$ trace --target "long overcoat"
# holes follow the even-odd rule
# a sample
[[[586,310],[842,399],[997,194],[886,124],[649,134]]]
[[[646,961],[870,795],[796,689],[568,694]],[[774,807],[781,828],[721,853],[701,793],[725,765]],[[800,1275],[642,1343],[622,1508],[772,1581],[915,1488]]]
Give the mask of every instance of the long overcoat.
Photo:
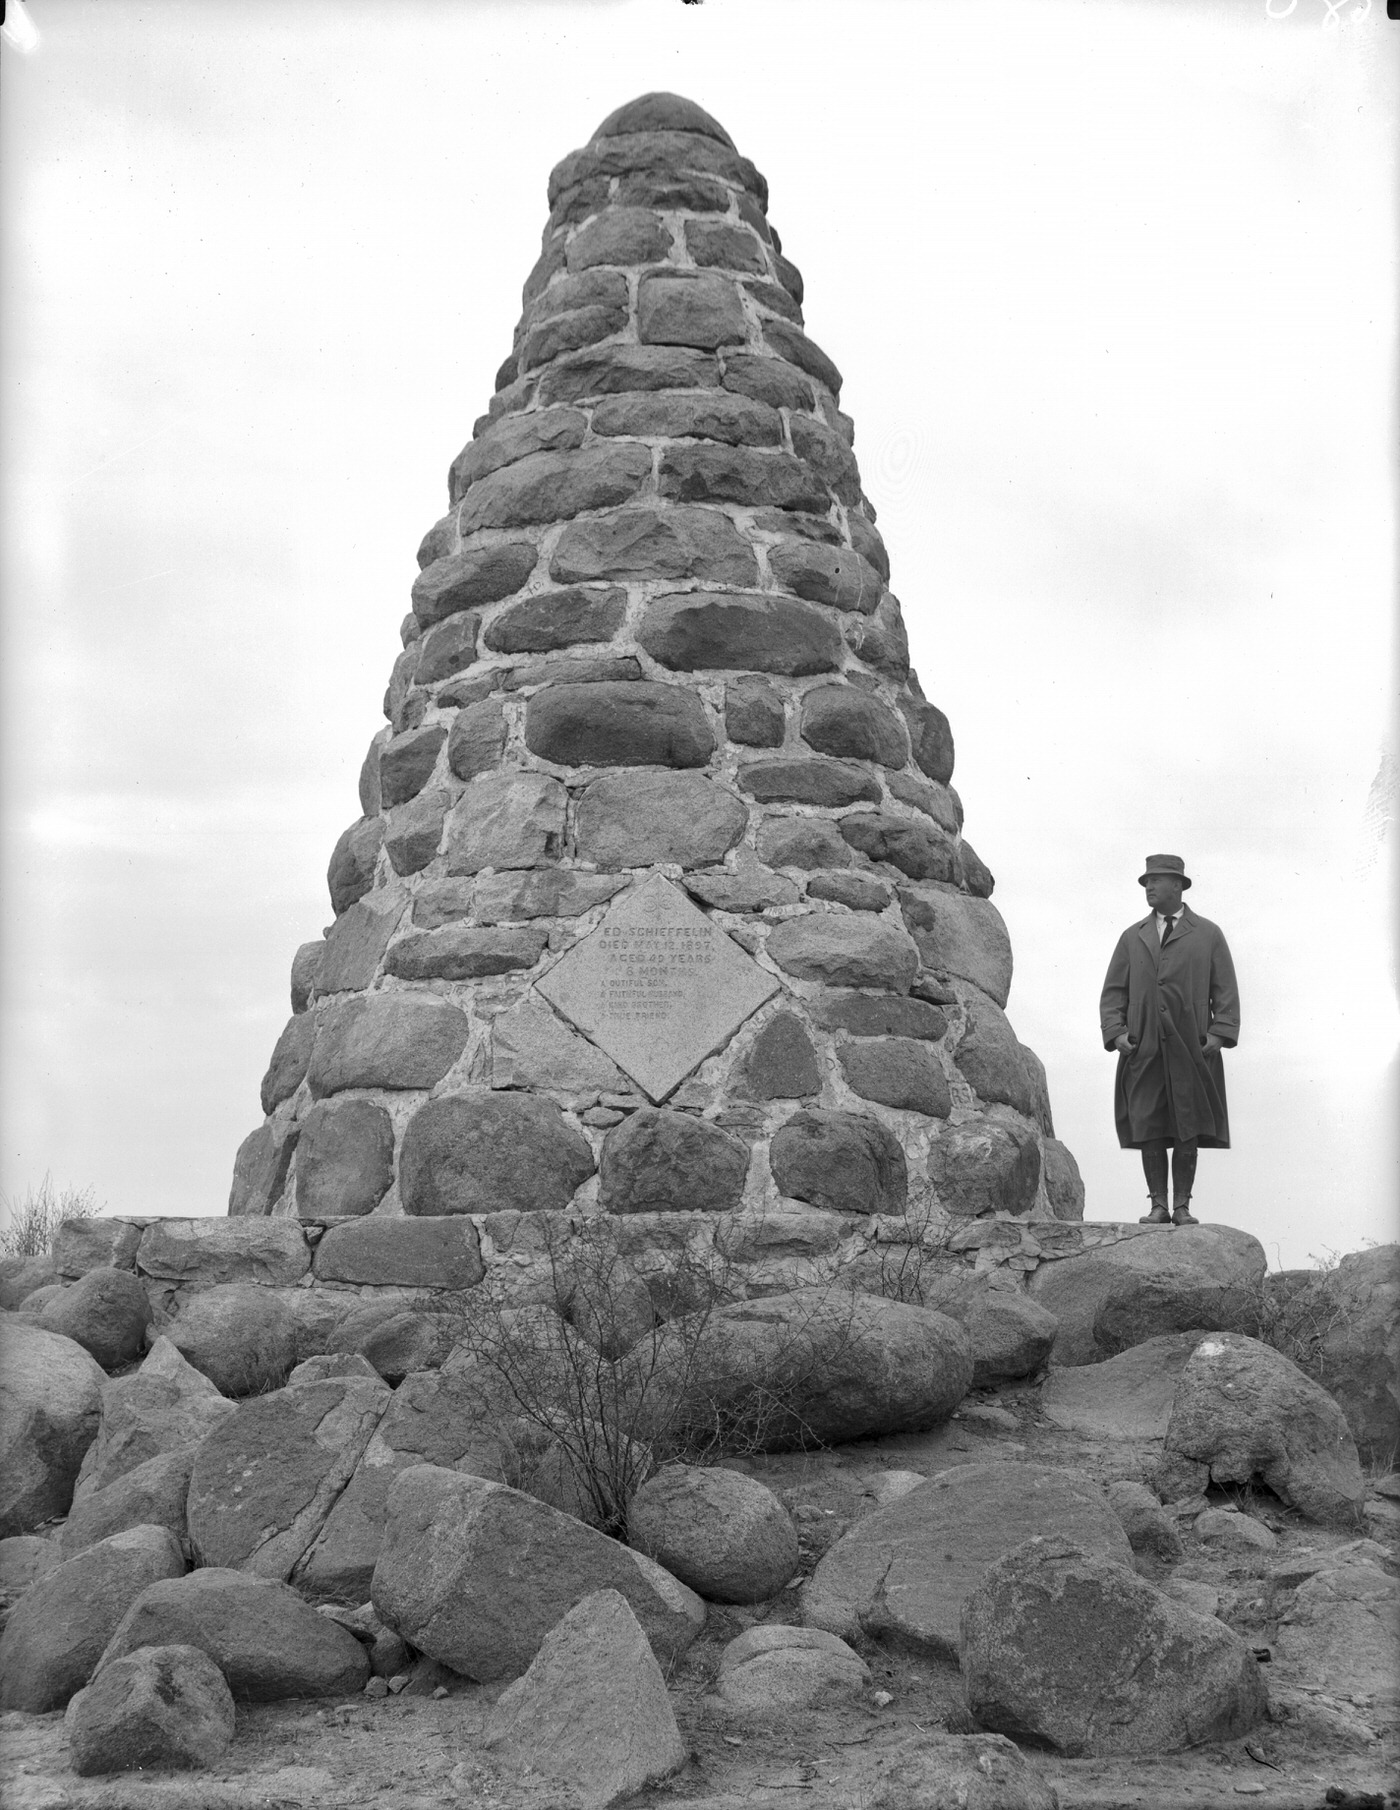
[[[1202,1044],[1210,1033],[1226,1048],[1236,1045],[1239,1029],[1239,1000],[1232,959],[1221,929],[1187,907],[1164,945],[1159,942],[1154,912],[1122,933],[1109,965],[1100,1004],[1102,1035],[1107,1050],[1125,1030],[1136,1046],[1130,1054],[1120,1053],[1115,1083],[1115,1119],[1121,1147],[1132,1148],[1163,1138],[1172,1143],[1196,1139],[1203,1148],[1229,1148],[1229,1133],[1223,1065],[1220,1050],[1206,1055]]]

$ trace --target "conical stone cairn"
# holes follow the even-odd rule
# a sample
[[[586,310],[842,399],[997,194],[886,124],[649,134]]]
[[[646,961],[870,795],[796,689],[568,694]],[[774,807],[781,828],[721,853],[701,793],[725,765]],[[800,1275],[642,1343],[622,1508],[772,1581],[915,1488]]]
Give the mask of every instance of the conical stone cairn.
[[[803,282],[767,219],[767,183],[712,117],[682,97],[651,93],[618,110],[552,172],[543,247],[496,393],[449,472],[449,512],[426,533],[379,730],[360,773],[361,815],[337,842],[328,873],[335,923],[293,963],[292,1012],[262,1084],[263,1123],[239,1149],[229,1212],[316,1218],[554,1210],[610,1214],[679,1210],[765,1213],[800,1202],[836,1213],[1002,1220],[1079,1217],[1083,1198],[1072,1156],[1054,1140],[1043,1069],[1004,1016],[1013,960],[989,871],[963,836],[949,721],[920,690],[832,360],[803,332]]]

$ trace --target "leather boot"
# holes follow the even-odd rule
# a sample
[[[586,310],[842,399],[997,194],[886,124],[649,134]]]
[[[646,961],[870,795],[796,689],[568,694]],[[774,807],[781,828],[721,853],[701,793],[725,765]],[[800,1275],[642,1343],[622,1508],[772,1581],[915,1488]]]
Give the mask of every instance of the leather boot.
[[[1200,1223],[1189,1211],[1189,1198],[1175,1205],[1171,1217],[1171,1223],[1175,1226],[1194,1226]]]
[[[1167,1224],[1172,1222],[1165,1200],[1151,1199],[1151,1209],[1148,1215],[1140,1217],[1138,1224]]]

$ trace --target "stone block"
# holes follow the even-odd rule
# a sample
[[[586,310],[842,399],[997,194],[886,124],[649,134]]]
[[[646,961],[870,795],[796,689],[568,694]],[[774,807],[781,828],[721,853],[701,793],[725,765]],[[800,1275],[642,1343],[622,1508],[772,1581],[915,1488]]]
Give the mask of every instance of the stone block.
[[[731,741],[749,746],[764,747],[780,747],[785,737],[785,708],[782,698],[764,681],[756,679],[737,679],[726,686],[724,711],[726,733]]]
[[[502,704],[496,698],[486,698],[469,704],[459,712],[453,723],[448,742],[448,762],[451,772],[458,778],[469,781],[496,770],[500,764],[506,740],[506,727]]]
[[[881,882],[863,875],[839,873],[815,874],[808,882],[807,891],[809,897],[841,904],[852,910],[883,912],[889,904],[893,896],[892,890]]]
[[[795,883],[761,866],[746,849],[740,848],[735,857],[736,866],[733,872],[721,869],[690,874],[683,882],[691,895],[714,908],[732,912],[755,912],[797,903],[801,895]]]
[[[557,684],[574,684],[635,683],[642,679],[641,663],[636,656],[599,654],[580,656],[559,654],[554,656],[529,658],[506,674],[504,689],[508,693]]]
[[[762,1100],[803,1098],[820,1094],[823,1076],[811,1040],[800,1019],[790,1012],[779,1012],[764,1025],[745,1058],[741,1090],[749,1097]]]
[[[799,756],[795,758],[753,761],[739,765],[736,777],[741,788],[763,803],[790,802],[837,809],[858,802],[878,802],[881,796],[879,782],[868,768],[836,760]]]
[[[278,1039],[260,1088],[260,1099],[264,1113],[272,1113],[276,1107],[293,1095],[305,1077],[311,1049],[316,1035],[317,1021],[313,1014],[298,1014],[289,1019]]]
[[[403,980],[468,980],[533,968],[547,945],[547,931],[532,927],[504,927],[482,928],[454,923],[435,930],[415,932],[400,939],[390,953],[385,971]]]
[[[360,899],[373,885],[376,864],[384,836],[384,826],[380,818],[360,820],[342,833],[334,848],[327,872],[327,882],[333,910],[338,914]]]
[[[420,685],[432,685],[450,677],[472,665],[477,658],[477,643],[481,619],[479,611],[463,611],[442,620],[421,637],[415,682]]]
[[[818,544],[802,539],[788,539],[767,550],[772,575],[780,585],[807,600],[866,615],[875,611],[884,592],[884,583],[873,567],[859,554],[843,547]]]
[[[697,579],[714,584],[741,585],[756,583],[758,572],[756,556],[730,519],[719,510],[700,508],[628,509],[568,524],[550,560],[550,575],[558,582]]]
[[[542,322],[527,333],[521,345],[519,357],[522,370],[536,370],[561,354],[597,344],[625,328],[629,317],[626,299],[620,302],[589,305],[556,315]]]
[[[851,850],[841,836],[837,824],[827,819],[804,816],[768,817],[760,824],[757,840],[757,851],[760,859],[774,867],[794,867],[806,869],[839,868],[850,865],[853,859]]]
[[[425,1089],[434,1086],[456,1062],[466,1044],[469,1027],[465,1013],[437,998],[399,993],[384,993],[329,1006],[323,1015],[308,1072],[313,1097],[320,1098],[352,1088]]]
[[[608,1056],[561,1021],[539,998],[530,994],[493,1020],[491,1030],[491,1085],[496,1088],[517,1088],[575,1096],[591,1092],[617,1092],[624,1084],[623,1076]]]
[[[978,1098],[990,1104],[1001,1103],[1032,1119],[1036,1117],[1037,1100],[1032,1078],[1024,1059],[1024,1052],[1000,1007],[991,999],[969,988],[964,1000],[966,1025],[954,1055],[957,1067]]]
[[[888,994],[874,997],[860,993],[830,993],[819,996],[810,1003],[813,1020],[820,1028],[848,1032],[857,1037],[891,1037],[939,1042],[947,1031],[947,1018],[941,1009],[923,1000]]]
[[[930,825],[885,811],[850,814],[841,820],[841,833],[851,845],[870,860],[890,864],[910,878],[951,882],[955,872],[955,846]]]
[[[704,767],[717,745],[701,698],[687,687],[649,682],[621,684],[555,685],[533,696],[526,709],[525,744],[540,758],[562,765],[657,765],[677,768]]]
[[[722,182],[695,174],[658,171],[626,175],[620,179],[616,197],[617,205],[694,212],[728,213],[732,193]]]
[[[535,1097],[474,1088],[430,1100],[409,1122],[400,1156],[399,1185],[406,1213],[417,1215],[485,1212],[511,1208],[528,1211],[565,1209],[578,1188],[595,1170],[591,1147],[550,1102]]]
[[[894,770],[903,766],[908,758],[907,738],[897,717],[874,697],[851,685],[832,685],[813,688],[803,697],[800,730],[803,740],[823,754],[876,762]]]
[[[838,1056],[848,1085],[863,1098],[893,1108],[946,1119],[951,1110],[951,1099],[945,1074],[925,1043],[911,1039],[887,1037],[880,1040],[842,1045]]]
[[[909,642],[898,600],[886,591],[871,617],[848,619],[845,630],[849,644],[860,659],[877,671],[902,683],[910,674]]]
[[[629,500],[651,474],[651,453],[644,447],[623,443],[564,453],[537,452],[480,480],[470,489],[459,510],[463,535],[481,528],[509,528],[557,521]]]
[[[890,771],[886,777],[890,792],[897,799],[930,817],[949,836],[956,836],[962,825],[962,809],[957,794],[950,788],[928,781],[908,771]]]
[[[677,671],[745,669],[798,676],[840,669],[842,642],[837,625],[813,606],[781,597],[695,591],[657,597],[648,606],[637,636],[643,648],[662,665]]]
[[[724,359],[724,386],[727,390],[746,395],[771,407],[810,412],[814,401],[811,385],[800,372],[779,358],[728,352]]]
[[[769,507],[786,510],[823,512],[831,502],[825,487],[806,466],[789,453],[715,444],[674,445],[662,454],[659,472],[659,494],[685,504],[732,503],[747,507]]]
[[[578,410],[558,407],[505,417],[471,442],[460,453],[449,471],[449,500],[455,505],[475,480],[532,453],[542,451],[564,452],[581,447],[588,426],[587,417]]]
[[[675,862],[687,868],[714,865],[738,842],[747,826],[748,810],[740,800],[701,775],[637,771],[605,776],[586,786],[578,807],[577,830],[579,856],[607,871]]]
[[[384,1108],[366,1099],[319,1101],[303,1121],[296,1157],[295,1194],[297,1213],[303,1219],[371,1214],[392,1185],[394,1142],[393,1124]]]
[[[770,932],[766,949],[778,966],[796,978],[834,986],[878,988],[906,994],[918,968],[918,954],[910,938],[893,925],[863,916],[815,912],[777,924]]]
[[[465,1216],[424,1218],[378,1216],[358,1223],[329,1227],[317,1247],[313,1263],[316,1279],[365,1286],[461,1290],[474,1287],[485,1275],[475,1224]]]
[[[317,984],[325,946],[324,938],[300,944],[293,958],[290,979],[290,1002],[294,1013],[306,1012]]]
[[[838,398],[842,381],[841,373],[829,357],[799,329],[785,322],[769,320],[763,324],[763,341],[776,355],[794,365],[825,386],[834,399]]]
[[[617,1214],[690,1210],[721,1212],[736,1209],[741,1202],[749,1164],[748,1146],[711,1123],[685,1113],[647,1107],[629,1116],[606,1134],[601,1152],[599,1202],[606,1211]]]
[[[900,887],[902,915],[926,965],[972,983],[999,1006],[1005,1006],[1012,978],[1012,952],[1005,924],[998,909],[988,901],[971,898],[952,889]]]
[[[420,871],[434,859],[440,848],[447,813],[453,802],[453,795],[444,788],[428,788],[412,800],[388,813],[385,826],[384,848],[395,874],[406,876]]]
[[[567,265],[570,272],[579,272],[600,265],[636,266],[666,259],[672,247],[671,233],[664,222],[650,210],[626,207],[609,207],[574,235],[567,248]]]
[[[378,975],[381,962],[403,910],[404,901],[401,895],[386,899],[376,896],[370,901],[360,901],[339,916],[326,937],[318,977],[318,991],[324,995],[367,990]],[[308,1013],[291,1022],[303,1022],[314,1038],[315,1021]],[[304,1074],[310,1051],[309,1043],[301,1067]],[[265,1111],[274,1109],[264,1102]]]
[[[922,699],[909,698],[901,701],[901,707],[909,728],[913,757],[922,771],[938,783],[947,784],[951,781],[954,765],[954,747],[952,733],[947,717],[935,706]]]
[[[282,1193],[300,1130],[295,1124],[264,1123],[244,1138],[236,1154],[228,1207],[229,1216],[257,1217],[268,1213]]]
[[[484,639],[487,647],[499,653],[545,652],[578,644],[610,641],[621,625],[626,607],[626,591],[618,587],[592,588],[577,586],[537,594],[510,606],[490,622]]]
[[[539,398],[546,403],[581,401],[613,394],[689,388],[714,388],[719,380],[718,362],[713,355],[682,348],[623,344],[595,352],[583,351],[561,359],[544,372],[539,383]]]
[[[432,773],[447,732],[442,724],[434,724],[396,736],[380,750],[379,772],[382,806],[387,809],[403,803],[420,792]]]
[[[831,486],[838,499],[849,506],[857,505],[862,499],[858,465],[846,442],[822,421],[808,416],[793,418],[791,429],[793,449],[797,456],[807,462],[822,480]]]
[[[747,325],[737,285],[718,276],[679,274],[643,277],[639,287],[638,312],[638,335],[642,344],[689,347],[710,352],[722,345],[740,343],[747,338]]]
[[[971,1218],[994,1212],[1025,1214],[1034,1206],[1041,1175],[1041,1153],[1033,1130],[1010,1114],[997,1116],[1004,1109],[993,1109],[993,1113],[979,1114],[944,1129],[929,1155],[929,1177],[945,1209],[955,1216]]]
[[[266,1286],[288,1286],[300,1280],[310,1267],[310,1254],[301,1227],[290,1219],[238,1220],[211,1218],[164,1218],[149,1224],[143,1233],[136,1257],[138,1271],[151,1278],[201,1289],[233,1282],[257,1283]]]
[[[907,1198],[907,1167],[903,1149],[892,1133],[873,1116],[841,1111],[807,1109],[792,1116],[773,1137],[770,1149],[770,1165],[780,1193],[836,1212],[903,1214]]]
[[[566,799],[564,789],[557,780],[535,772],[509,771],[483,775],[472,782],[447,821],[449,872],[454,875],[475,874],[484,868],[503,869],[533,868],[556,858],[563,850]]]
[[[54,1237],[51,1254],[53,1266],[59,1276],[67,1280],[75,1280],[95,1269],[103,1268],[132,1269],[141,1236],[141,1227],[125,1220],[101,1218],[72,1218],[63,1220]]]
[[[425,629],[464,610],[495,602],[518,591],[532,574],[539,554],[534,542],[513,541],[473,547],[441,558],[422,571],[412,587],[413,612]]]
[[[576,918],[611,898],[627,881],[616,877],[550,868],[488,874],[476,881],[473,911],[480,924],[544,917]]]
[[[780,446],[783,440],[782,420],[776,409],[762,402],[725,391],[704,391],[624,395],[604,401],[593,411],[593,432],[611,437],[620,435],[662,439],[697,438],[744,446]]]

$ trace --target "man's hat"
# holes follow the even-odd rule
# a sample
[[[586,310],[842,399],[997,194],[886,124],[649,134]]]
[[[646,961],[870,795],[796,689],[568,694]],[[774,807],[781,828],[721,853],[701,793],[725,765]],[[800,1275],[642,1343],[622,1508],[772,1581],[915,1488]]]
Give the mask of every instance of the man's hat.
[[[1156,854],[1147,856],[1145,866],[1146,870],[1139,878],[1139,884],[1145,886],[1149,878],[1155,875],[1163,875],[1180,879],[1184,890],[1189,888],[1193,882],[1185,875],[1184,860],[1180,856],[1168,854]]]

